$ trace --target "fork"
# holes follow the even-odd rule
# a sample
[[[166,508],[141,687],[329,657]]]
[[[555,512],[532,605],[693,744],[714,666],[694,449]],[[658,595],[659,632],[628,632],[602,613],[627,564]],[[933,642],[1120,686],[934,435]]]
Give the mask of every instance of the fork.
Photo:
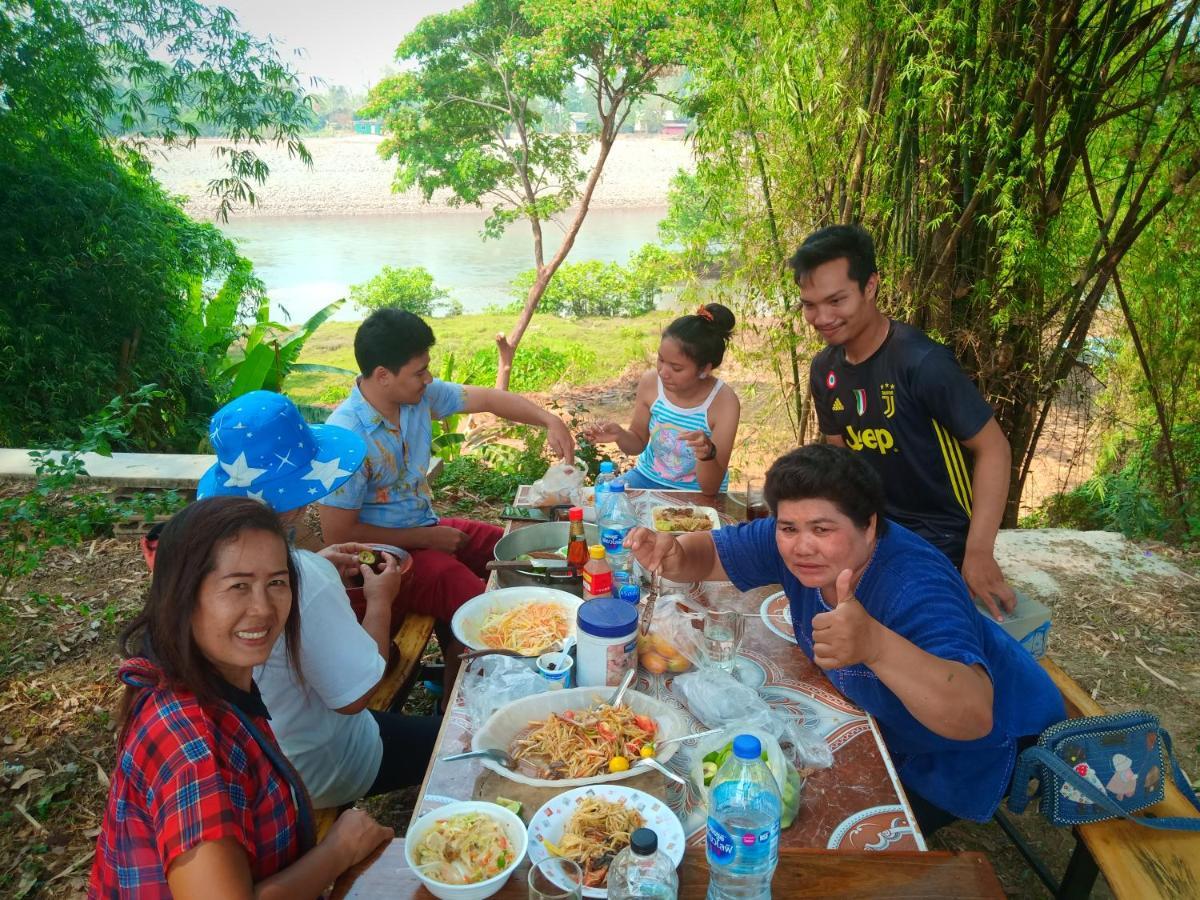
[[[438,761],[445,762],[477,758],[487,758],[510,770],[516,768],[516,762],[507,752],[497,749],[479,749],[451,755],[440,757]]]
[[[640,631],[643,636],[649,633],[656,603],[661,592],[661,567],[651,572],[651,582],[646,597],[641,616]]]

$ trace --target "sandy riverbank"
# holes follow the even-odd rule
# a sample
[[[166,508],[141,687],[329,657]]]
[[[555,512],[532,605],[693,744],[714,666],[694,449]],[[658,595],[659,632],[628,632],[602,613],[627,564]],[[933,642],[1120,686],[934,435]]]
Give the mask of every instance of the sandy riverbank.
[[[391,186],[395,162],[381,159],[376,151],[382,137],[357,135],[308,139],[305,143],[314,158],[310,169],[281,148],[265,147],[258,151],[272,171],[266,184],[258,191],[259,205],[238,211],[237,216],[300,216],[385,214],[455,210],[442,197],[435,197],[431,204],[424,203],[419,192],[393,193]],[[625,134],[615,143],[592,203],[599,208],[665,207],[670,178],[681,168],[692,170],[690,146],[681,140]],[[200,219],[212,219],[217,204],[207,193],[207,182],[224,174],[222,162],[215,152],[221,141],[205,138],[189,149],[174,149],[154,159],[155,174],[170,192],[188,197],[187,212]]]

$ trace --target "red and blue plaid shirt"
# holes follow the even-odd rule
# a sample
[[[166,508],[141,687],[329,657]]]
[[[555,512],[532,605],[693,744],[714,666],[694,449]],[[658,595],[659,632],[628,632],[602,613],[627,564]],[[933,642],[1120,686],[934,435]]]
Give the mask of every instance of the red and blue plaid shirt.
[[[140,658],[127,661],[120,671],[121,680],[148,691],[125,728],[91,873],[88,898],[170,898],[166,874],[173,860],[202,843],[231,837],[245,850],[255,883],[293,864],[301,854],[296,802],[288,783],[226,702],[202,706],[193,694],[170,688],[154,664]],[[272,742],[266,711],[256,690],[251,695],[229,686],[226,694]]]

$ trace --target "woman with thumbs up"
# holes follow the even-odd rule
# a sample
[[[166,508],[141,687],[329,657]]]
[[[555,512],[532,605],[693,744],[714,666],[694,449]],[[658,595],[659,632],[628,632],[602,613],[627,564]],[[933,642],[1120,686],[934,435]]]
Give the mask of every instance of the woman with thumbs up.
[[[642,566],[674,580],[729,580],[741,591],[779,583],[788,597],[798,645],[828,676],[838,690],[876,718],[923,831],[928,834],[957,817],[987,822],[1008,791],[1018,749],[1066,715],[1058,690],[1033,658],[995,623],[978,613],[958,572],[943,554],[916,534],[884,518],[884,491],[878,475],[850,451],[830,445],[807,445],[778,458],[766,475],[764,496],[774,516],[709,533],[674,536],[637,528],[626,542]]]

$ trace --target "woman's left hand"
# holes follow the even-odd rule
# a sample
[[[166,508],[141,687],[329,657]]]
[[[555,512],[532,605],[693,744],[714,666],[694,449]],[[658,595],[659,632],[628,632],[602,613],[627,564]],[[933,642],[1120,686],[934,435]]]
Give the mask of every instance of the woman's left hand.
[[[812,633],[814,662],[824,670],[844,668],[861,663],[871,667],[879,652],[878,624],[853,595],[851,588],[852,572],[848,568],[840,573],[835,584],[834,610],[813,616]]]
[[[678,440],[688,444],[698,461],[708,461],[716,458],[716,445],[702,429],[678,434]]]

